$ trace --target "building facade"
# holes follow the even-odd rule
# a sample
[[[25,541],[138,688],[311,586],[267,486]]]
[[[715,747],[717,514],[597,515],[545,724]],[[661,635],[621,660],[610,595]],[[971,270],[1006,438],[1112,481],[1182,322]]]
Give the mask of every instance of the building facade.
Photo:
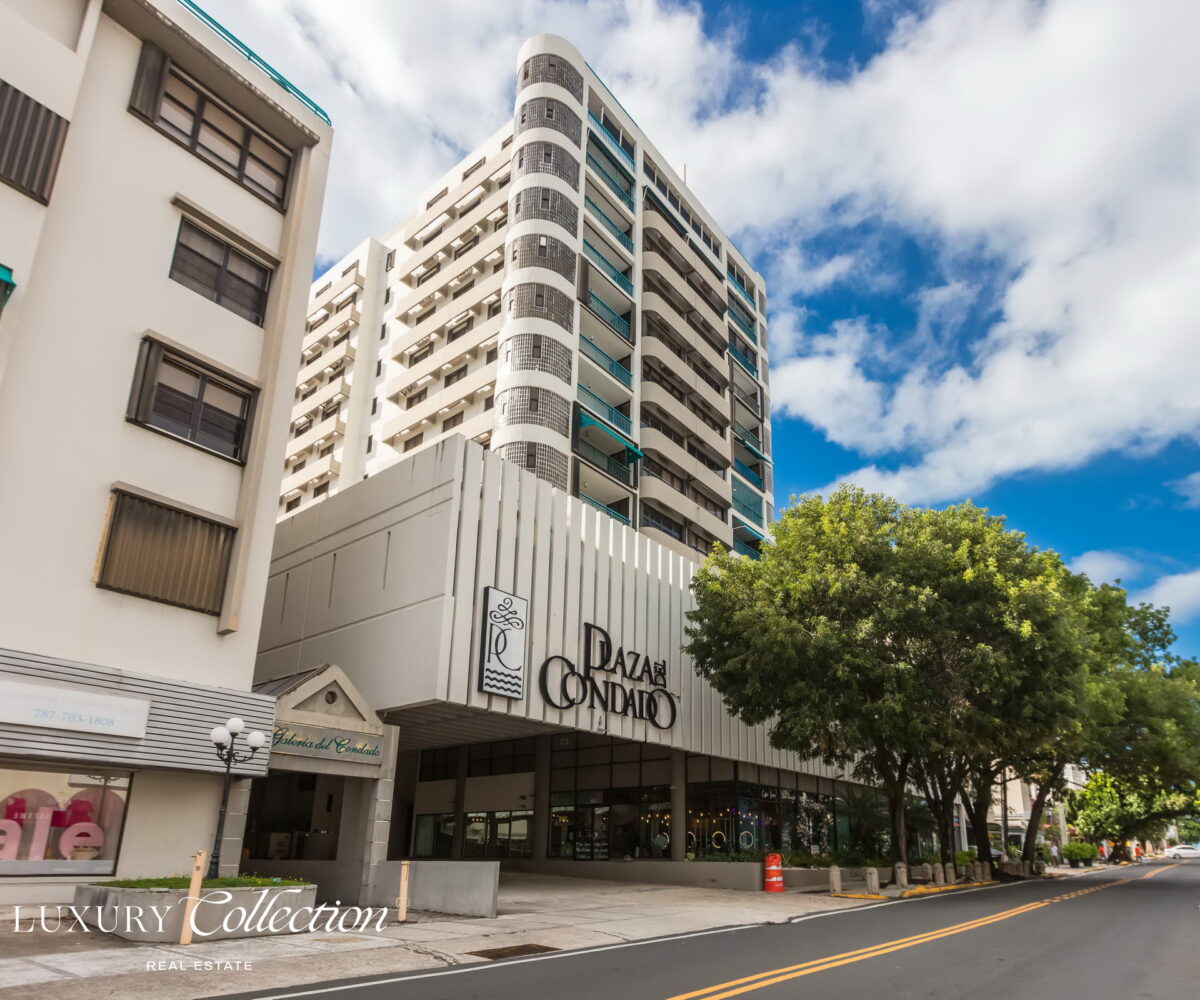
[[[221,781],[208,730],[233,715],[260,729],[273,721],[273,699],[250,691],[274,524],[278,484],[332,135],[325,113],[188,0],[0,0],[0,421],[0,553],[0,802],[0,900],[70,899],[73,878],[185,872],[196,849],[211,847]],[[227,871],[238,864],[236,837],[223,852]],[[238,770],[244,776],[266,771],[261,758]]]
[[[527,41],[518,55],[514,118],[430,188],[413,215],[381,240],[368,239],[313,285],[279,507],[284,517],[455,433],[476,441],[617,520],[692,558],[718,541],[753,557],[771,517],[772,481],[764,283],[575,48],[556,36],[540,35]]]
[[[281,697],[270,776],[256,785],[247,826],[248,870],[302,875],[360,902],[389,898],[385,887],[400,857],[491,858],[562,874],[659,880],[670,862],[767,849],[818,850],[846,843],[845,817],[835,815],[834,794],[846,788],[841,772],[771,747],[766,729],[735,721],[681,651],[696,561],[636,531],[475,443],[455,434],[279,524],[265,611],[255,690]],[[295,691],[294,712],[281,693]],[[642,867],[607,865],[628,858]]]

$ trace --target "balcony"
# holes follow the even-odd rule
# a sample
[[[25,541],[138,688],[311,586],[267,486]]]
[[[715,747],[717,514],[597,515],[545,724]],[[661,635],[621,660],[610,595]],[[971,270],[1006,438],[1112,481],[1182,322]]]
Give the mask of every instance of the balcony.
[[[606,231],[623,247],[632,254],[634,250],[634,244],[632,238],[615,222],[609,217],[593,199],[585,195],[585,203],[589,211],[601,224]]]
[[[594,264],[625,293],[632,297],[634,289],[633,282],[619,269],[606,258],[603,253],[585,238],[583,242],[585,256]]]
[[[340,471],[340,463],[331,454],[318,458],[314,461],[307,464],[301,469],[292,473],[283,480],[281,486],[281,494],[287,494],[302,488],[308,483],[317,480],[338,475]]]
[[[745,556],[753,560],[757,560],[761,558],[761,553],[742,540],[734,537],[732,541],[732,551],[737,554]]]
[[[755,472],[739,459],[734,456],[733,463],[736,472],[761,491],[764,487],[763,477],[759,473]]]
[[[729,282],[741,295],[753,309],[757,309],[757,305],[751,293],[731,274],[727,274],[727,278]]]
[[[297,385],[308,382],[343,359],[348,363],[353,361],[356,356],[348,338],[318,356],[301,368],[297,376]]]
[[[760,403],[757,392],[751,392],[741,388],[735,381],[731,386],[734,396],[752,413],[757,417],[761,415]]]
[[[630,518],[626,515],[609,507],[598,500],[594,499],[588,495],[581,492],[577,497],[586,504],[596,510],[606,514],[618,522],[626,526],[631,526]]]
[[[760,525],[764,522],[762,498],[751,492],[750,488],[733,476],[732,485],[732,500],[734,509],[741,515]]]
[[[737,327],[750,339],[752,343],[758,344],[757,332],[753,321],[744,316],[731,300],[727,313],[734,322]]]
[[[633,472],[632,467],[614,456],[606,454],[600,449],[582,439],[576,444],[576,451],[582,458],[627,486],[633,486]]]
[[[626,434],[632,434],[632,423],[631,418],[618,410],[583,385],[579,385],[577,389],[579,402],[589,410]]]
[[[756,362],[742,352],[731,342],[728,346],[729,353],[742,367],[756,378],[758,377]]]
[[[580,352],[628,388],[632,388],[632,372],[618,361],[610,356],[591,340],[580,334]]]
[[[597,294],[589,290],[585,305],[609,327],[627,341],[631,342],[631,330],[629,321],[620,315]]]
[[[593,127],[593,131],[599,134],[606,143],[609,149],[617,153],[628,166],[631,171],[636,171],[635,163],[633,159],[620,143],[618,138],[613,135],[598,116],[589,109],[588,114],[589,124]]]
[[[605,167],[598,157],[588,151],[586,155],[586,162],[605,183],[618,200],[632,212],[634,208],[634,200],[631,192],[624,187],[614,174]]]

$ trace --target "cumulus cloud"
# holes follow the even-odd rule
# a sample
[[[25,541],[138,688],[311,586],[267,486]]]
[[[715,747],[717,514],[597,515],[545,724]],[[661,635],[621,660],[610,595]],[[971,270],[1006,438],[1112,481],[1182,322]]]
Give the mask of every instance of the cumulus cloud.
[[[1140,575],[1142,567],[1138,562],[1118,552],[1105,550],[1092,550],[1084,553],[1069,562],[1068,567],[1074,572],[1084,574],[1095,584],[1116,582],[1120,580],[1127,581],[1135,579]]]
[[[436,176],[510,115],[516,50],[527,34],[550,30],[572,39],[724,227],[761,254],[774,303],[772,394],[777,414],[804,419],[869,462],[844,477],[913,501],[957,499],[1017,473],[1076,467],[1112,449],[1152,450],[1200,428],[1200,351],[1195,350],[1194,296],[1200,275],[1200,88],[1192,40],[1200,35],[1200,5],[1188,0],[922,0],[913,11],[889,0],[868,3],[870,27],[887,41],[870,63],[831,75],[810,48],[785,47],[766,64],[740,58],[737,35],[708,36],[700,7],[661,0],[524,0],[520,3],[449,0],[430,5],[304,0],[213,0],[211,8],[333,112],[337,136],[320,251],[332,257],[402,218]],[[948,271],[917,294],[913,329],[886,329],[856,314],[815,324],[802,299],[839,283],[869,280],[875,268],[852,249],[817,255],[813,238],[866,222],[902,232],[931,249]],[[994,322],[971,342],[939,355],[983,297]],[[992,262],[983,281],[953,262],[981,258]]]
[[[1200,569],[1193,571],[1161,577],[1146,590],[1134,595],[1134,600],[1147,602],[1171,608],[1173,622],[1179,624],[1185,624],[1200,617]]]
[[[1200,471],[1168,484],[1172,488],[1184,498],[1183,506],[1191,508],[1200,507]]]

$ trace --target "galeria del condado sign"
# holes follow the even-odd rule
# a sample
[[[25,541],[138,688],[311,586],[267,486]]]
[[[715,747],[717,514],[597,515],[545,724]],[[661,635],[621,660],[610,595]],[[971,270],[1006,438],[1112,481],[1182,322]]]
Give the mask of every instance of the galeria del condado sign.
[[[319,727],[297,726],[276,721],[271,748],[273,753],[288,753],[327,759],[348,760],[369,764],[382,764],[382,742],[379,738],[365,734]]]
[[[679,712],[675,697],[667,690],[666,659],[654,660],[646,653],[615,645],[607,631],[596,623],[583,623],[583,663],[579,665],[563,655],[550,655],[538,669],[538,684],[541,697],[554,708],[562,710],[583,705],[609,713],[644,720],[662,731],[673,727]],[[479,691],[515,699],[523,698],[526,643],[527,601],[490,587],[484,591]]]

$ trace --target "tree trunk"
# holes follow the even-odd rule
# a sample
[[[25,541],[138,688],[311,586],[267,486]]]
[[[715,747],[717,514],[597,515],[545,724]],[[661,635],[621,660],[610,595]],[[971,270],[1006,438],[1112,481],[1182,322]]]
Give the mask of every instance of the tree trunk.
[[[1030,813],[1022,855],[1022,860],[1030,862],[1034,860],[1036,841],[1046,801],[1063,772],[1066,764],[1060,763],[1054,766],[1046,776],[1046,780],[1038,784],[1038,791],[1031,805]]]
[[[970,775],[972,795],[968,796],[964,791],[962,796],[967,809],[970,825],[975,835],[977,859],[982,862],[991,863],[992,859],[988,823],[988,812],[992,802],[992,789],[999,770],[992,762],[985,766],[976,766]]]
[[[888,796],[889,814],[891,823],[892,843],[892,854],[897,863],[907,863],[907,828],[905,808],[905,789],[902,782],[897,789],[888,788]]]

